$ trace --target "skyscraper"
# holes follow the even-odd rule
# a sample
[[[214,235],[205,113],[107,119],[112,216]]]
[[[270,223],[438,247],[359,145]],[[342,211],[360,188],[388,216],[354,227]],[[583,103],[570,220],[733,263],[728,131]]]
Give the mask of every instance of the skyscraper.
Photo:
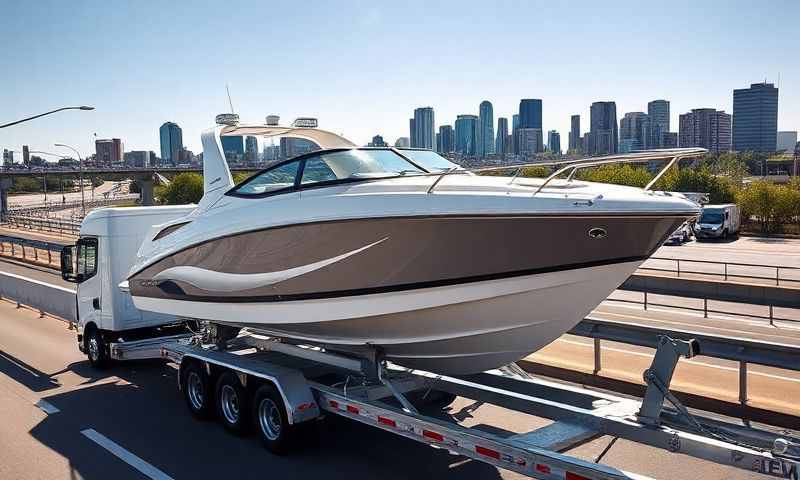
[[[751,88],[741,89],[734,89],[733,94],[733,150],[742,151],[772,152],[776,150],[777,136],[778,90],[773,84],[765,83],[751,84]]]
[[[453,127],[450,125],[443,125],[439,127],[440,149],[440,153],[450,153],[454,151],[454,136]]]
[[[477,149],[478,116],[472,115],[458,115],[455,124],[455,152],[467,156],[476,155]]]
[[[415,119],[410,117],[409,122],[409,130],[410,134],[409,138],[410,144],[409,146],[414,147],[416,147],[416,132]]]
[[[412,147],[416,148],[435,149],[435,129],[434,112],[432,107],[422,107],[414,110],[413,127]]]
[[[542,129],[542,99],[521,99],[519,107],[519,114],[520,118],[519,123],[519,128],[533,128]]]
[[[645,149],[648,142],[646,137],[650,132],[651,125],[649,115],[642,112],[627,112],[620,121],[619,136],[619,151],[625,153],[637,150]]]
[[[731,150],[731,115],[711,108],[694,109],[690,112],[679,116],[679,144],[680,148],[691,147],[699,147],[706,148],[715,153],[725,152]]]
[[[644,149],[665,148],[665,135],[670,132],[670,105],[669,101],[658,99],[660,100],[654,100],[648,103],[648,113],[649,125],[645,132],[642,147]]]
[[[507,118],[503,117],[498,117],[498,125],[495,146],[495,152],[500,155],[505,155],[509,150],[509,145],[507,144],[508,130],[508,122]]]
[[[96,150],[95,161],[98,165],[109,166],[119,164],[123,162],[123,157],[124,147],[122,141],[116,137],[112,139],[96,139],[95,144]]]
[[[402,148],[406,148],[410,147],[410,141],[408,137],[400,137],[396,140],[395,145],[395,147]]]
[[[548,147],[550,151],[556,155],[561,155],[560,134],[556,130],[552,130],[548,132]]]
[[[533,155],[543,151],[543,136],[541,128],[518,128],[519,155]]]
[[[170,122],[166,122],[159,128],[161,154],[162,162],[174,165],[178,163],[180,153],[183,149],[182,136],[182,130],[176,123]]]
[[[517,132],[519,127],[519,114],[514,114],[512,117],[512,151],[515,155],[519,153],[519,141]]]
[[[372,137],[372,141],[368,144],[368,146],[373,147],[388,147],[388,144],[387,144],[382,136],[378,134]]]
[[[582,150],[581,134],[580,129],[580,115],[571,115],[571,129],[568,136],[568,150],[573,152]]]
[[[28,165],[30,164],[30,154],[28,145],[23,145],[23,151],[22,149],[23,157],[23,164],[27,166]]]
[[[247,136],[245,140],[245,161],[249,163],[258,163],[258,147],[257,138],[254,136]]]
[[[226,160],[230,162],[238,162],[242,160],[244,156],[244,141],[242,136],[221,136],[221,142]],[[176,157],[175,162],[179,161]]]
[[[590,143],[593,149],[587,153],[594,154],[612,154],[618,152],[618,131],[616,111],[616,103],[611,101],[592,102],[590,109]]]
[[[486,101],[482,101],[479,106],[478,150],[476,154],[482,158],[495,153],[494,122],[492,102]]]
[[[797,143],[798,133],[797,131],[778,131],[777,134],[777,140],[776,151],[785,151],[789,153],[795,152],[793,151]]]

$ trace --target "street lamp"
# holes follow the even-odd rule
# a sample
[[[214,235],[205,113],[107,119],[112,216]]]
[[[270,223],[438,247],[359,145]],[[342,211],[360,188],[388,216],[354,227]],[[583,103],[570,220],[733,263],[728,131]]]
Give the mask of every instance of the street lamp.
[[[11,126],[31,120],[58,112],[66,110],[94,110],[94,107],[90,106],[74,106],[70,107],[64,107],[60,108],[37,115],[19,120],[6,124],[0,125],[0,128],[5,128]]]
[[[85,204],[84,187],[83,180],[82,159],[78,151],[74,148],[68,145],[58,143],[54,146],[66,148],[71,150],[78,156],[79,164],[79,179],[81,194],[81,198],[82,216],[85,217]]]
[[[46,177],[48,167],[46,162],[43,168],[44,184],[44,199],[46,205],[47,203],[47,175]],[[60,159],[68,158],[63,155],[53,153],[39,150],[35,150],[28,153],[35,154],[47,155],[57,157]],[[65,200],[63,193],[63,183],[62,185],[62,204]]]

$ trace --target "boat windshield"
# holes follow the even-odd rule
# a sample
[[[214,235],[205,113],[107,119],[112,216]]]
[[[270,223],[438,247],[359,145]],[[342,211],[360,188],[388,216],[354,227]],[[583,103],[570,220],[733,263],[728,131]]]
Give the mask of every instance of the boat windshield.
[[[398,149],[402,154],[410,159],[430,172],[444,171],[454,169],[452,168],[460,169],[460,166],[446,159],[435,152],[430,150],[410,149]]]
[[[317,183],[423,174],[428,173],[391,150],[351,149],[351,150],[320,152],[316,154],[278,165],[253,176],[234,189],[231,193],[244,196],[265,194],[292,188],[298,185],[304,186]],[[305,164],[301,170],[301,163]]]

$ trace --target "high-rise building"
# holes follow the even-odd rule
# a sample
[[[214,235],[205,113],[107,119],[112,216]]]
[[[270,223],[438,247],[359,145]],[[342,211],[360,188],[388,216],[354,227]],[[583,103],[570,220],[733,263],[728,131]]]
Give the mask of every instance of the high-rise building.
[[[440,148],[439,151],[441,153],[450,153],[454,151],[454,133],[452,125],[443,125],[439,127]]]
[[[640,150],[645,149],[648,144],[647,137],[651,125],[649,115],[642,112],[627,112],[620,121],[619,136],[619,151],[626,153],[636,150]]]
[[[797,144],[798,135],[798,131],[778,131],[777,134],[777,138],[776,151],[785,151],[789,153],[793,152],[796,144]]]
[[[734,89],[733,94],[733,125],[732,138],[733,150],[742,151],[772,152],[776,150],[777,138],[778,90],[773,84],[765,83],[751,84],[750,88],[742,89]]]
[[[13,165],[14,161],[14,158],[13,151],[4,148],[3,153],[3,165],[5,166],[9,166]]]
[[[245,161],[249,163],[258,163],[258,142],[256,136],[247,136],[245,140]]]
[[[182,135],[182,130],[176,123],[170,122],[166,122],[159,128],[161,154],[162,162],[169,164],[175,165],[178,163],[180,150],[183,150]]]
[[[137,168],[145,168],[151,166],[151,160],[150,151],[132,151],[124,153],[124,160],[126,165],[130,167]]]
[[[590,143],[593,148],[587,152],[591,154],[613,154],[619,152],[618,143],[618,128],[616,112],[616,104],[612,101],[601,101],[592,103],[590,109]]]
[[[484,157],[495,153],[494,122],[492,102],[484,101],[479,104],[479,122],[478,135],[477,156]]]
[[[114,138],[112,139],[96,139],[95,142],[96,151],[95,158],[95,164],[102,166],[109,166],[121,164],[123,161],[123,157],[124,147],[121,139]]]
[[[648,102],[648,113],[649,125],[647,129],[642,147],[643,149],[666,148],[664,145],[665,134],[670,133],[670,101],[659,99]]]
[[[476,155],[477,151],[478,120],[478,116],[474,115],[458,115],[455,124],[455,152],[467,156],[471,156]]]
[[[396,141],[394,146],[398,148],[406,148],[410,147],[410,141],[408,137],[399,137]]]
[[[509,152],[509,146],[507,143],[507,138],[509,134],[508,127],[508,119],[504,117],[498,117],[498,125],[496,138],[495,145],[495,152],[500,155],[504,155]]]
[[[571,115],[571,129],[568,136],[568,151],[574,152],[582,150],[581,138],[580,125],[580,115]]]
[[[409,122],[409,128],[410,136],[408,137],[410,142],[410,146],[415,148],[417,143],[416,138],[416,132],[415,119],[410,117]]]
[[[224,154],[228,162],[241,162],[244,157],[244,140],[242,136],[221,136],[221,142]],[[176,157],[176,163],[178,160]]]
[[[22,149],[23,159],[23,164],[27,166],[28,165],[30,164],[30,155],[29,148],[27,145],[23,145]]]
[[[519,154],[522,155],[533,155],[544,151],[543,143],[543,134],[541,128],[518,128]]]
[[[520,117],[519,124],[519,128],[525,128],[542,129],[542,99],[520,99],[519,112]]]
[[[555,130],[550,130],[548,133],[548,147],[551,152],[556,155],[560,155],[561,153],[560,134]]]
[[[518,136],[517,132],[519,127],[519,114],[513,114],[512,117],[512,151],[515,155],[519,153],[519,143]]]
[[[432,107],[422,107],[414,110],[412,143],[411,146],[415,148],[435,149],[435,129],[434,112]]]
[[[668,149],[673,148],[677,148],[679,144],[678,139],[678,132],[665,132],[662,137],[662,148]]]
[[[691,147],[701,147],[715,153],[725,152],[731,150],[731,115],[711,108],[694,109],[690,112],[679,116],[679,144],[680,148]]]
[[[368,144],[368,146],[373,147],[388,147],[388,145],[384,140],[384,138],[379,134],[372,137],[372,141]]]
[[[319,146],[315,143],[306,139],[289,137],[282,137],[280,140],[280,150],[281,158],[286,159],[310,152],[319,150]]]

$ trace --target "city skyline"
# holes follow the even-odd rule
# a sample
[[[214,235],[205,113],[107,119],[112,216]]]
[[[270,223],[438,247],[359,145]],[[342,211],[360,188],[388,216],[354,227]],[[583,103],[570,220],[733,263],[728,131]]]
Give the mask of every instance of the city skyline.
[[[782,1],[768,9],[743,2],[697,5],[688,2],[632,9],[624,3],[609,6],[526,4],[501,9],[481,27],[487,35],[502,35],[509,45],[533,45],[558,37],[546,50],[531,50],[528,55],[498,55],[494,47],[460,34],[479,5],[443,4],[431,7],[419,2],[407,6],[348,4],[337,6],[318,4],[310,10],[284,6],[231,9],[220,5],[189,9],[181,5],[119,4],[104,18],[98,3],[88,2],[71,5],[44,2],[40,4],[10,4],[4,10],[13,21],[5,31],[8,47],[2,54],[9,73],[0,80],[1,119],[9,121],[65,104],[86,103],[98,107],[94,112],[67,112],[0,131],[0,147],[19,151],[23,145],[45,150],[57,141],[74,145],[83,155],[94,152],[94,132],[101,138],[122,138],[131,150],[160,151],[158,127],[168,119],[182,126],[185,148],[199,153],[201,130],[213,126],[213,115],[230,110],[224,86],[229,82],[234,106],[244,122],[262,123],[266,114],[280,114],[285,123],[303,114],[320,118],[320,125],[364,145],[379,131],[390,144],[408,135],[408,112],[419,106],[433,106],[438,125],[453,124],[458,114],[479,114],[477,107],[483,99],[492,102],[494,119],[516,114],[520,98],[543,99],[543,131],[556,130],[566,139],[572,114],[581,114],[583,131],[588,130],[589,104],[604,99],[616,101],[618,118],[629,112],[646,112],[648,101],[663,98],[671,102],[670,121],[675,132],[679,114],[703,107],[733,112],[732,91],[766,79],[780,88],[778,131],[800,130],[800,64],[787,61],[786,46],[798,38],[793,22],[800,5]],[[199,19],[223,13],[234,25],[260,14],[285,20],[271,23],[271,35],[296,38],[291,23],[300,19],[315,35],[292,42],[292,55],[271,58],[263,67],[251,60],[262,53],[260,39],[234,29],[219,37]],[[599,64],[581,53],[599,37],[609,45],[626,44],[626,55],[612,55]],[[416,51],[434,43],[471,55],[426,54],[408,57],[401,52]],[[403,66],[388,77],[385,67],[362,60],[377,56],[403,59]],[[92,58],[140,59],[110,71]],[[702,17],[708,28],[685,32],[675,26]],[[568,33],[555,29],[555,18],[575,18]],[[670,45],[657,58],[647,54],[655,43]],[[385,29],[399,27],[410,35],[377,35]],[[541,19],[536,30],[518,28],[531,18]],[[636,32],[647,32],[647,41],[629,42]],[[488,52],[489,63],[478,67],[474,60]]]

